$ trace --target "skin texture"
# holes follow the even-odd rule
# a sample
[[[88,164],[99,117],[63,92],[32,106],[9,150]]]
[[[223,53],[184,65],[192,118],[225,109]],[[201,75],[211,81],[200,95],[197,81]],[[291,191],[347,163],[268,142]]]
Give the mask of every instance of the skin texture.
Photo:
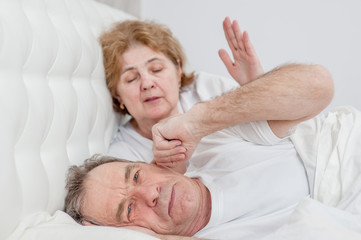
[[[232,54],[233,60],[224,49],[219,50],[219,55],[233,79],[241,86],[249,83],[255,80],[262,75],[264,72],[257,55],[251,42],[248,34],[246,31],[242,32],[236,20],[232,22],[227,16],[223,22],[223,29],[227,42]],[[157,126],[153,130],[153,136],[154,146],[153,150],[154,154],[154,160],[157,164],[173,168],[179,165],[179,162],[188,160],[191,155],[193,149],[200,139],[196,136],[188,135],[189,143],[182,141],[177,142],[177,148],[174,147],[169,140],[182,140],[176,137],[178,135],[172,135],[176,138],[165,138],[160,131],[159,133]],[[180,126],[183,131],[193,131],[190,129],[183,129],[187,126],[174,125],[175,127]],[[180,149],[180,145],[185,148]]]
[[[160,120],[178,114],[177,106],[181,76],[182,71],[180,67],[173,64],[164,54],[157,52],[142,44],[137,44],[130,48],[122,55],[121,60],[123,68],[117,87],[118,100],[120,104],[125,106],[133,118],[132,124],[139,133],[144,136],[151,139],[151,127]]]
[[[179,97],[179,90],[182,71],[179,65],[174,65],[162,52],[156,52],[144,45],[140,44],[135,44],[122,55],[121,60],[123,68],[117,88],[118,101],[127,108],[128,112],[133,116],[131,123],[134,128],[138,133],[147,138],[152,139],[151,129],[153,125],[161,120],[178,114],[178,110],[177,105]],[[179,141],[175,140],[168,143],[173,146],[172,150],[172,154],[185,153],[185,148],[181,146]],[[175,171],[182,173],[186,171],[186,166],[184,162],[179,162],[173,166]]]
[[[236,20],[235,19],[232,23],[227,16],[223,22],[223,28],[224,32],[227,42],[232,54],[234,60],[233,62],[227,52],[223,49],[219,50],[219,55],[221,59],[225,65],[229,73],[241,86],[250,82],[256,79],[264,73],[264,71],[253,46],[251,42],[247,31],[242,32]]]
[[[154,160],[159,164],[171,167],[177,166],[178,162],[188,160],[191,156],[201,138],[211,133],[229,126],[246,122],[267,120],[273,132],[280,137],[285,136],[291,128],[300,122],[316,116],[320,112],[329,104],[333,96],[333,81],[328,71],[320,65],[293,65],[283,66],[264,75],[262,67],[247,33],[241,31],[236,21],[232,21],[227,17],[223,23],[224,32],[233,57],[233,62],[225,50],[221,49],[219,54],[227,69],[232,76],[242,87],[212,101],[198,104],[185,114],[166,119],[153,127],[153,146]],[[186,151],[174,155],[174,147],[169,144],[169,139],[179,140]]]
[[[187,150],[185,159],[189,159],[201,138],[211,133],[232,125],[248,122],[262,120],[267,120],[272,130],[278,137],[282,137],[286,135],[290,128],[302,121],[309,119],[315,116],[325,108],[330,102],[333,96],[333,82],[328,72],[324,67],[317,65],[308,66],[304,65],[288,65],[266,74],[242,87],[211,101],[198,104],[185,114],[166,119],[153,127],[154,151],[154,155],[158,157],[157,161],[167,162],[171,158],[167,152],[167,139],[179,139]]]
[[[139,163],[112,162],[101,165],[90,171],[85,184],[86,188],[85,198],[85,202],[82,208],[82,212],[86,219],[101,225],[118,227],[131,226],[136,226],[151,230],[156,233],[161,234],[187,236],[191,236],[205,226],[208,222],[210,217],[211,205],[210,195],[206,187],[197,180],[188,178],[172,170],[151,164]]]
[[[172,62],[162,53],[156,52],[142,44],[135,44],[124,53],[121,58],[122,68],[120,79],[117,85],[117,99],[122,107],[123,105],[133,117],[131,123],[137,132],[148,139],[153,139],[152,128],[158,122],[169,117],[178,115],[177,102],[178,103],[180,82],[182,71],[179,65],[176,65]],[[226,39],[231,50],[234,61],[232,61],[225,50],[220,50],[219,54],[227,69],[233,78],[241,85],[249,82],[255,79],[264,72],[248,36],[247,32],[242,33],[236,21],[231,22],[228,16],[223,23],[223,27]],[[173,146],[167,150],[169,155],[173,158],[172,163],[161,161],[157,161],[158,157],[155,155],[154,163],[172,168],[181,173],[185,172],[185,156],[186,149],[182,146],[182,142],[175,139],[167,139],[167,146]]]

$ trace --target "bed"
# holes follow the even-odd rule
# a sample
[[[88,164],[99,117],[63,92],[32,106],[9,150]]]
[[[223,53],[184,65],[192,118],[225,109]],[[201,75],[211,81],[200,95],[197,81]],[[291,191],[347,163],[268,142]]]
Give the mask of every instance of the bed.
[[[0,128],[0,151],[2,156],[0,172],[0,214],[0,239],[154,239],[147,235],[126,229],[116,229],[88,228],[78,225],[62,211],[65,192],[65,177],[69,165],[76,164],[96,152],[105,153],[114,130],[117,120],[111,106],[111,99],[105,84],[101,48],[97,40],[99,34],[113,22],[135,17],[92,0],[0,0],[0,109],[1,113]]]
[[[127,13],[92,0],[0,0],[0,111],[2,115],[0,119],[0,152],[2,157],[0,171],[0,239],[22,240],[61,239],[136,239],[154,239],[156,238],[129,229],[104,227],[88,227],[79,225],[62,211],[65,193],[65,178],[68,167],[74,164],[79,164],[94,153],[106,153],[111,138],[119,120],[112,109],[111,99],[105,84],[105,80],[101,49],[97,40],[100,33],[114,22],[135,18]],[[361,239],[361,195],[358,193],[358,205],[344,205],[351,211],[345,211],[326,206],[309,198],[300,203],[289,223],[267,239],[328,239]],[[305,159],[309,159],[310,165],[316,156],[310,154],[310,141],[303,142],[304,135],[319,130],[314,123],[310,122],[296,131],[293,140]],[[347,145],[348,138],[343,141],[329,142],[324,152],[333,152],[332,159],[338,163],[342,146]],[[313,197],[326,201],[328,184],[322,184],[321,177],[316,180],[319,191]],[[316,176],[325,176],[333,172],[323,171]],[[354,167],[361,172],[361,166],[355,163]],[[333,187],[340,188],[340,183],[334,183]],[[345,121],[354,119],[351,114]],[[337,120],[333,126],[339,129]],[[317,139],[318,143],[325,139]],[[326,141],[328,134],[325,130]],[[359,138],[356,143],[361,143]]]

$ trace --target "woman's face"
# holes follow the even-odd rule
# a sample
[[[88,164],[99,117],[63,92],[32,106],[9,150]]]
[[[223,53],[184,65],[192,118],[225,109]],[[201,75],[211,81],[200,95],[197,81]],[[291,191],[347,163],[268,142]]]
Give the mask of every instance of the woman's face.
[[[138,124],[147,121],[158,121],[178,113],[177,104],[179,96],[179,90],[182,72],[179,63],[177,66],[161,52],[156,52],[146,46],[141,44],[137,44],[130,48],[122,55],[121,60],[122,68],[119,82],[118,82],[116,91],[120,104],[124,104],[128,111],[134,118]]]

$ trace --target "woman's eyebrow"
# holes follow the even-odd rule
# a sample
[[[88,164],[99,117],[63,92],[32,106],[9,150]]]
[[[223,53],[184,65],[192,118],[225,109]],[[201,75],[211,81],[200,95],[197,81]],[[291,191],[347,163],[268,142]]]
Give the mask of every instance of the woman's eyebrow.
[[[159,61],[163,62],[164,61],[163,59],[156,57],[154,57],[146,61],[146,64],[148,64],[155,61]],[[131,71],[137,68],[133,66],[130,67],[126,68],[121,72],[121,76],[122,75],[128,71]]]
[[[164,60],[160,58],[156,57],[154,57],[150,59],[146,62],[149,63],[156,61],[162,61],[163,63]]]
[[[122,75],[128,71],[131,71],[135,69],[135,67],[131,66],[133,67],[129,67],[123,70],[120,75]]]

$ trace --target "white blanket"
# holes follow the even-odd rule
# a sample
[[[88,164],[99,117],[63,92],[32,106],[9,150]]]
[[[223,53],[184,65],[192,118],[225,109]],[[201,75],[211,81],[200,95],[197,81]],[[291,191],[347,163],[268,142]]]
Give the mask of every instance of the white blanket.
[[[304,162],[310,183],[311,189],[311,198],[306,199],[298,205],[291,217],[288,224],[267,238],[267,240],[276,239],[305,239],[309,240],[328,239],[344,239],[346,240],[361,239],[361,113],[352,107],[340,107],[331,111],[327,114],[300,124],[295,130],[291,137],[299,154]]]
[[[292,135],[292,140],[305,165],[310,182],[312,199],[308,197],[298,205],[287,224],[264,240],[279,240],[283,239],[332,240],[340,239],[345,240],[361,240],[361,113],[353,108],[349,107],[340,107],[322,116],[303,123],[298,126]],[[85,227],[78,224],[63,212],[59,211],[51,217],[48,213],[37,213],[23,220],[9,240],[15,239],[28,240],[51,239],[55,240],[68,239],[154,239],[153,237],[127,229],[100,227]]]

